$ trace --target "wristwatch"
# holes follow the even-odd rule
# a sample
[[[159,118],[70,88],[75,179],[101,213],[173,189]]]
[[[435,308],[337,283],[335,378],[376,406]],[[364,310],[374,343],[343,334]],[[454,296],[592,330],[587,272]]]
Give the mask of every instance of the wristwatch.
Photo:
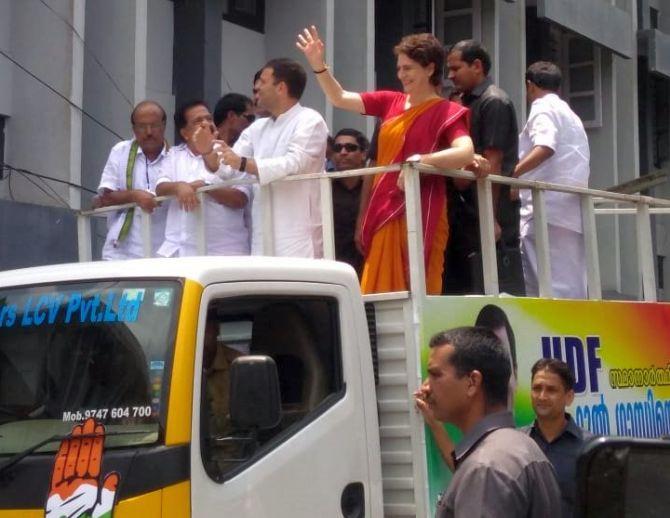
[[[247,163],[247,158],[245,157],[241,157],[240,165],[238,170],[241,172],[245,172],[246,167]]]

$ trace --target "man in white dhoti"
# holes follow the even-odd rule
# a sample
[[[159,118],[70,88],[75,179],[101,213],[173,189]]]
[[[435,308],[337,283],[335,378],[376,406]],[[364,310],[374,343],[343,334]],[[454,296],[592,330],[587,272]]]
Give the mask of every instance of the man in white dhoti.
[[[557,94],[561,81],[561,70],[551,62],[538,62],[531,65],[526,72],[527,99],[531,104],[528,120],[519,137],[519,161],[514,171],[513,177],[584,187],[588,187],[590,153],[587,137],[581,120]],[[582,231],[580,197],[574,194],[552,192],[546,191],[545,199],[549,239],[553,297],[580,299],[587,297],[584,241]],[[520,230],[522,258],[527,296],[538,296],[538,278],[532,198],[530,189],[521,189],[520,194],[521,201],[520,216]]]
[[[323,257],[323,243],[321,223],[319,182],[315,181],[274,182],[290,175],[323,172],[328,131],[322,116],[314,110],[302,106],[299,102],[306,84],[306,75],[301,65],[291,59],[270,60],[262,69],[258,83],[258,105],[270,113],[270,117],[258,119],[244,130],[232,148],[222,141],[216,141],[216,147],[210,133],[203,128],[195,137],[199,151],[206,155],[207,166],[224,178],[234,177],[239,171],[257,176],[260,185],[272,184],[273,251],[263,250],[261,202],[258,185],[254,185],[252,212],[252,254],[301,257]]]

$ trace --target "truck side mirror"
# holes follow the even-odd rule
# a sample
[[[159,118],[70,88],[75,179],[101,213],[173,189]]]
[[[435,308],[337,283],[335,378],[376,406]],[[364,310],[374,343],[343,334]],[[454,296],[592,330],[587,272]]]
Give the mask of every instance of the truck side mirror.
[[[270,356],[252,355],[237,358],[232,362],[230,378],[230,411],[231,423],[234,428],[242,430],[258,430],[271,429],[278,425],[281,419],[281,402],[279,384],[276,364]]]

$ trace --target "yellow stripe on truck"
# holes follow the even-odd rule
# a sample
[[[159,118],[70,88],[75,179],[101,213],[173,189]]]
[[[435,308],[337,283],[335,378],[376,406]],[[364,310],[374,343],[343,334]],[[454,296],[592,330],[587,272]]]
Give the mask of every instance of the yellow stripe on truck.
[[[161,518],[161,507],[162,501],[161,496],[162,490],[159,490],[119,501],[114,507],[112,515],[115,518]]]
[[[190,483],[187,481],[167,487],[163,490],[162,499],[162,518],[185,518],[190,516]]]
[[[185,282],[178,323],[172,368],[165,444],[168,446],[189,443],[191,439],[191,426],[194,364],[197,324],[200,304],[203,288],[200,284],[188,279]]]

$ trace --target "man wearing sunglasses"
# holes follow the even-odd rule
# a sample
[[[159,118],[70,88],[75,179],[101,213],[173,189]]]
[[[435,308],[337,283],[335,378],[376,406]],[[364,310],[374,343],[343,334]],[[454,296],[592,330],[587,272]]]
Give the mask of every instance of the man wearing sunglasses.
[[[232,146],[238,138],[244,129],[254,122],[256,117],[252,100],[246,96],[236,93],[230,93],[223,96],[216,104],[213,115],[213,120],[218,132],[218,138],[224,141],[229,145]]]
[[[334,221],[335,249],[336,259],[351,265],[360,276],[363,258],[356,245],[354,237],[359,207],[362,182],[362,176],[335,179],[332,183],[332,190]],[[342,171],[362,168],[366,166],[367,151],[369,147],[368,139],[359,131],[351,128],[344,128],[339,131],[334,138],[332,160],[336,171]]]

